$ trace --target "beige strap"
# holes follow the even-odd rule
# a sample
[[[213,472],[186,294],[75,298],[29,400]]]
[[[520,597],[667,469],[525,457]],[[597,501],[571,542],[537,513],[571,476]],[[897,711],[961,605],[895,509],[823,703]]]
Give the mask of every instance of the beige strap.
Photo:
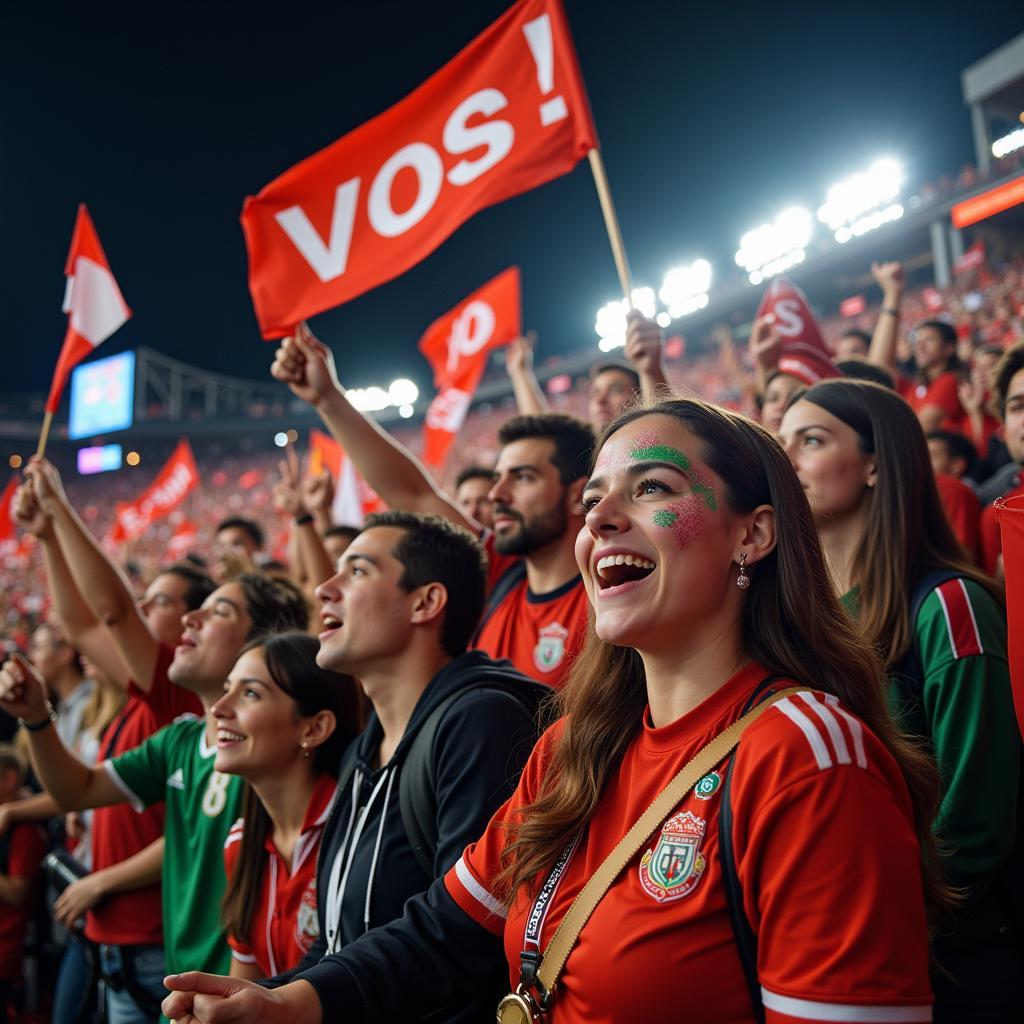
[[[777,701],[807,688],[790,687],[775,694],[758,705],[719,734],[701,749],[677,774],[659,794],[596,870],[571,905],[545,950],[537,975],[538,981],[548,993],[552,992],[568,957],[584,925],[610,886],[644,844],[694,786],[729,754],[739,742],[743,732]]]

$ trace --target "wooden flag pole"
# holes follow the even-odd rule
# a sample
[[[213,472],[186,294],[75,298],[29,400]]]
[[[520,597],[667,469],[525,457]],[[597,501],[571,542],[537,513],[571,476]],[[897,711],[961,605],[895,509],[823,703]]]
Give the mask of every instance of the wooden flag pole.
[[[53,417],[53,413],[47,410],[45,413],[37,449],[37,455],[41,458],[44,456]]]
[[[595,147],[588,151],[588,157],[596,187],[623,294],[630,309],[632,308],[632,280],[628,261],[602,158],[599,150]]]

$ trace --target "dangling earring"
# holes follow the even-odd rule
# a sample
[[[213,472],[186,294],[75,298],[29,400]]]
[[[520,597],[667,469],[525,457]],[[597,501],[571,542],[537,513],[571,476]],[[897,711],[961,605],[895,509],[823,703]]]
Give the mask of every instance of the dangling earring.
[[[744,552],[739,555],[739,574],[736,580],[736,586],[742,590],[749,588],[751,582],[750,577],[746,574],[745,567],[747,556]]]
[[[307,741],[302,741],[301,746],[303,752],[303,756],[308,759],[310,756],[309,746]]]

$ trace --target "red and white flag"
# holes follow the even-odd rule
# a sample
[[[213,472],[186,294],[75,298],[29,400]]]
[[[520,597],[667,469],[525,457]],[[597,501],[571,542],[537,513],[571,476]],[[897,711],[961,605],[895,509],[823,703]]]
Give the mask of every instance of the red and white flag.
[[[841,376],[841,371],[835,366],[815,318],[802,291],[785,278],[778,278],[768,285],[756,314],[756,318],[770,317],[773,325],[782,337],[782,352],[778,368],[781,372],[794,377],[809,386],[829,377]]]
[[[69,317],[67,330],[44,409],[51,414],[56,412],[68,376],[73,368],[124,324],[132,315],[115,280],[85,204],[80,204],[65,270],[67,279],[63,310]]]
[[[986,258],[985,245],[984,240],[978,240],[965,250],[963,254],[953,265],[953,271],[955,275],[961,275],[977,269],[983,266]]]
[[[427,411],[425,419],[423,461],[434,468],[442,466],[454,438],[462,426],[492,350],[507,344],[521,334],[520,274],[517,267],[511,267],[492,279],[431,325],[420,340],[419,348],[432,367],[437,394]]]
[[[115,520],[108,538],[112,541],[130,541],[142,535],[150,525],[178,507],[189,493],[198,487],[200,480],[198,470],[188,440],[182,439],[155,479],[135,501],[117,503],[115,510]]]
[[[198,546],[198,526],[192,521],[184,517],[176,526],[168,541],[165,551],[165,560],[171,562],[177,561],[184,558]]]
[[[452,60],[396,105],[285,172],[244,204],[241,218],[249,256],[249,284],[260,329],[266,339],[288,335],[299,321],[343,303],[398,276],[425,258],[476,212],[568,173],[597,143],[585,89],[561,0],[519,0]]]
[[[366,482],[340,444],[332,437],[315,428],[310,431],[310,444],[308,466],[310,473],[316,475],[326,469],[331,473],[335,487],[332,509],[332,522],[340,525],[361,526],[366,516],[386,508],[379,496]]]

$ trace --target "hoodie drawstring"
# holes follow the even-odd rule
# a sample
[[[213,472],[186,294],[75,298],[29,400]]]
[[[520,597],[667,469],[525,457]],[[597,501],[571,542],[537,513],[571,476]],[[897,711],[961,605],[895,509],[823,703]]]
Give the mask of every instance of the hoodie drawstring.
[[[388,769],[388,781],[382,809],[368,877],[364,910],[364,932],[369,930],[370,907],[375,871],[377,865],[393,781],[397,773],[394,769]]]

